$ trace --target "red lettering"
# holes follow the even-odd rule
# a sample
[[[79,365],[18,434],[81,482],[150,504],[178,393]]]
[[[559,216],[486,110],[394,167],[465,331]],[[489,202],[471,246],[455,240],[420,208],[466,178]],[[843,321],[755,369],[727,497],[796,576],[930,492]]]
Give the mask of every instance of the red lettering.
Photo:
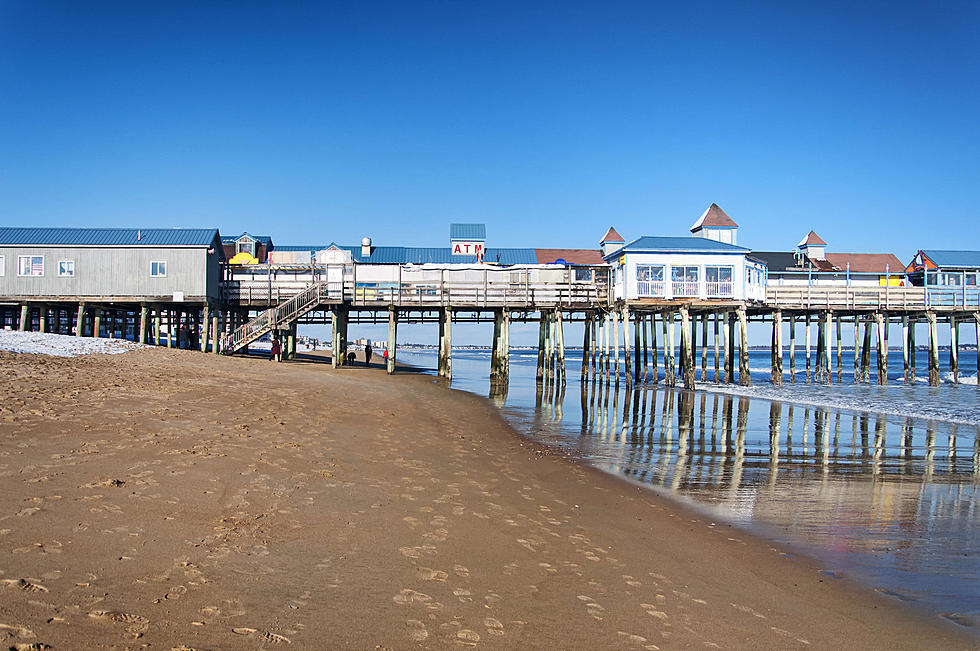
[[[453,250],[453,254],[459,254],[461,253],[461,249],[459,244],[456,244]]]

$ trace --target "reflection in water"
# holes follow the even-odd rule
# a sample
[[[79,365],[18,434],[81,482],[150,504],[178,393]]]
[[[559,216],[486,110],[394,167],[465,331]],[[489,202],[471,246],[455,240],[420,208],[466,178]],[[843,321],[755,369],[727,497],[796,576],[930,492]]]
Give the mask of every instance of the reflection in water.
[[[921,601],[942,612],[951,610],[951,596],[955,596],[958,622],[980,617],[980,591],[976,565],[978,516],[975,505],[980,474],[980,428],[971,427],[969,441],[962,435],[965,425],[793,405],[738,396],[653,387],[622,391],[601,383],[581,387],[582,423],[574,439],[554,430],[551,443],[571,447],[594,465],[654,487],[672,491],[716,513],[788,543],[809,546],[808,552],[833,564],[833,570],[862,576],[906,599]]]

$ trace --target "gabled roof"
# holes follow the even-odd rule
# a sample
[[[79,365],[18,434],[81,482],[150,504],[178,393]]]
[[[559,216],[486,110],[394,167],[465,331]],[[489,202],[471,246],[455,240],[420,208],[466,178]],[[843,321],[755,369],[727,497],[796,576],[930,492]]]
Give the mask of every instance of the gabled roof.
[[[450,225],[450,240],[478,241],[486,241],[486,229],[485,224],[469,224],[458,223]]]
[[[980,268],[980,251],[956,250],[922,250],[923,254],[939,267],[966,268]]]
[[[247,236],[253,240],[267,246],[271,245],[271,236],[265,235],[261,236],[249,234],[247,231],[234,236],[222,236],[221,240],[223,244],[232,244],[236,242],[240,239]]]
[[[690,230],[693,232],[705,227],[726,228],[737,228],[737,224],[715,203],[712,203],[700,217]]]
[[[609,242],[625,242],[624,238],[612,227],[610,227],[605,235],[600,242],[602,244]]]
[[[601,265],[605,263],[602,257],[601,251],[596,249],[540,249],[535,249],[538,264],[548,264],[556,262],[558,260],[564,260],[567,264],[596,265]]]
[[[217,229],[175,228],[152,228],[148,229],[126,228],[46,228],[24,227],[0,227],[0,245],[51,246],[171,246],[208,247],[220,241]]]
[[[625,245],[621,248],[603,257],[607,260],[617,257],[628,252],[649,252],[653,253],[668,252],[701,253],[702,252],[744,254],[748,254],[750,249],[705,238],[695,237],[666,237],[644,236]]]
[[[800,247],[808,246],[812,245],[817,246],[826,246],[827,244],[824,240],[817,235],[812,229],[800,242],[797,246]]]

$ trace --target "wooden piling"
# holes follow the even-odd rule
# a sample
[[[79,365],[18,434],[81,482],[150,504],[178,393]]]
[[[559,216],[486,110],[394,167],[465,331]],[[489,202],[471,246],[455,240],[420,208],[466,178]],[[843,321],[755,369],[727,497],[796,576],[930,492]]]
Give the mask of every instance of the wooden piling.
[[[490,379],[492,384],[507,384],[509,368],[509,311],[505,309],[496,309],[494,313],[494,332]]]
[[[782,321],[782,311],[776,310],[773,314],[773,327],[772,343],[773,347],[771,380],[774,385],[782,385],[783,381],[782,346],[782,333],[781,329]]]
[[[587,311],[584,316],[583,329],[583,349],[580,378],[584,382],[587,376],[588,362],[590,355],[591,346],[590,331],[592,314]]]
[[[154,342],[153,342],[155,346],[160,346],[161,330],[161,311],[159,306],[156,306],[154,310]]]
[[[740,339],[740,347],[739,356],[740,360],[739,377],[739,382],[740,386],[748,386],[751,384],[750,373],[749,351],[747,329],[747,318],[745,306],[740,306],[737,310],[737,314],[739,323]]]
[[[288,327],[286,336],[285,357],[289,360],[293,360],[296,358],[297,348],[297,336],[298,322],[294,320]]]
[[[915,332],[916,320],[912,317],[909,324],[908,343],[910,361],[909,359],[910,373],[910,382],[914,384],[916,375],[916,337]],[[980,362],[980,354],[978,354],[978,362]]]
[[[929,382],[930,386],[939,386],[940,382],[938,339],[937,317],[935,312],[930,311],[926,313],[929,329]]]
[[[816,365],[814,377],[814,381],[818,383],[823,381],[826,341],[826,333],[825,320],[818,314],[817,321],[817,338]]]
[[[211,346],[212,353],[217,354],[221,354],[220,343],[220,313],[218,309],[215,309],[212,314],[211,337],[212,342]]]
[[[858,384],[861,378],[860,371],[860,321],[859,316],[855,313],[854,320],[854,331],[853,336],[854,340],[853,355],[853,383]]]
[[[101,338],[101,322],[103,310],[100,308],[96,308],[93,313],[93,337],[97,338]]]
[[[39,333],[45,333],[48,331],[47,326],[48,306],[42,303],[39,307]]]
[[[862,381],[867,383],[870,379],[870,360],[872,325],[870,319],[865,318],[865,324],[863,336],[863,343],[861,355],[861,371]]]
[[[566,384],[565,347],[564,343],[563,312],[559,309],[555,311],[556,329],[557,363],[557,372],[560,379],[560,383],[563,388]],[[629,372],[627,367],[627,374]]]
[[[720,368],[719,329],[719,316],[717,312],[712,315],[713,319],[714,331],[713,335],[714,353],[714,379],[715,383],[721,383],[720,372]]]
[[[386,374],[393,374],[396,368],[397,346],[397,333],[398,311],[394,306],[389,306],[388,338],[387,343],[388,357],[386,367]],[[347,340],[347,320],[348,318],[346,310],[338,310],[342,316],[343,329],[342,330],[341,354],[346,356]]]
[[[733,379],[731,376],[731,340],[729,336],[729,313],[726,312],[721,315],[721,320],[723,352],[723,383],[731,383]]]
[[[976,350],[977,374],[978,380],[977,385],[980,389],[980,312],[975,312],[973,316],[974,316],[976,331]],[[913,356],[914,354],[914,347],[913,349]]]
[[[79,302],[76,318],[76,327],[75,336],[79,337],[84,336],[84,330],[85,310],[86,306],[85,302]]]
[[[30,308],[28,303],[23,303],[21,306],[20,312],[19,331],[27,331],[30,326]]]
[[[346,308],[342,306],[337,306],[332,309],[331,322],[332,327],[331,338],[331,366],[334,368],[342,367],[345,363],[347,350],[347,325],[348,317]],[[389,309],[389,367],[394,368],[390,362],[393,356],[392,352],[391,321],[394,311]]]
[[[452,376],[452,339],[451,335],[452,325],[452,312],[450,308],[441,308],[439,311],[439,346],[438,369],[438,375],[451,380]]]
[[[708,314],[702,314],[701,317],[702,332],[701,343],[701,381],[703,382],[707,381],[708,344]]]
[[[620,380],[620,368],[619,345],[619,312],[614,310],[611,314],[611,325],[610,332],[613,348],[615,383],[618,385]]]
[[[200,352],[207,352],[209,336],[210,316],[210,307],[206,302],[202,308],[200,327],[198,331],[200,336]],[[145,330],[142,324],[145,319],[145,307],[141,312],[141,329]],[[295,349],[295,323],[293,327],[294,348]],[[292,353],[295,357],[295,350]],[[144,338],[143,333],[140,338]]]
[[[599,368],[599,343],[598,339],[599,329],[599,314],[593,313],[590,323],[590,337],[591,341],[590,348],[590,370],[593,382],[597,379]]]
[[[806,383],[811,383],[811,355],[810,334],[811,316],[808,312],[805,316],[805,357],[806,379]]]
[[[796,315],[790,315],[789,320],[789,351],[790,373],[790,383],[795,383],[795,329]]]
[[[647,358],[647,345],[645,323],[645,317],[642,313],[636,312],[633,316],[634,323],[633,327],[634,343],[634,364],[633,368],[634,376],[634,381],[638,384],[641,380],[641,375],[645,370]],[[642,351],[641,348],[641,339],[642,341]]]
[[[874,317],[877,330],[877,384],[882,385],[887,385],[887,346],[885,340],[885,325],[882,312],[875,312]]]
[[[630,353],[629,332],[629,328],[630,320],[628,307],[624,304],[622,311],[623,337],[624,353],[624,373],[627,388],[633,387],[633,375],[632,362]]]
[[[842,318],[839,314],[836,323],[836,332],[837,354],[837,382],[842,383],[842,366],[843,362],[842,341]]]
[[[736,333],[736,327],[737,313],[733,312],[728,312],[728,339],[729,349],[731,352],[728,358],[729,368],[728,372],[729,382],[734,383],[736,378],[735,373],[735,355]]]
[[[830,384],[831,382],[831,367],[832,351],[831,342],[833,323],[833,313],[829,311],[826,314],[826,319],[824,347],[825,351],[824,368],[825,377],[824,378],[825,383]]]
[[[910,381],[909,354],[909,320],[907,315],[902,315],[902,341],[903,363],[903,367],[904,383],[909,385]]]
[[[658,360],[657,330],[656,327],[656,313],[650,313],[649,318],[650,344],[651,362],[650,374],[652,382],[656,385],[659,381]],[[645,375],[646,378],[646,370]]]
[[[146,343],[148,326],[148,309],[146,305],[142,303],[140,310],[140,323],[138,341],[141,345]],[[81,306],[78,312],[82,312]],[[82,329],[79,325],[79,331]],[[81,319],[79,319],[79,323],[81,323]]]
[[[671,367],[671,351],[672,329],[669,325],[671,312],[664,312],[662,316],[663,346],[663,360],[665,380],[665,385],[672,386],[670,371]]]
[[[949,318],[950,332],[950,369],[954,384],[958,384],[958,322],[955,316],[951,315]]]
[[[689,311],[687,307],[679,308],[681,320],[681,350],[680,354],[683,362],[682,374],[685,388],[692,389],[695,387],[695,370],[693,360],[693,353],[691,325],[690,320]]]

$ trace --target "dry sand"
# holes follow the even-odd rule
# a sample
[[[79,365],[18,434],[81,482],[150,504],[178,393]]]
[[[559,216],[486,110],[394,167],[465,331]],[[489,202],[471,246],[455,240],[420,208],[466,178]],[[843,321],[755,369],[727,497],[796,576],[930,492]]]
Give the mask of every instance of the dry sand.
[[[692,514],[647,491],[580,465],[517,437],[485,399],[447,389],[429,377],[355,368],[334,370],[309,362],[283,363],[156,349],[117,355],[67,359],[0,353],[4,377],[0,393],[0,642],[19,648],[232,648],[391,649],[472,646],[515,649],[746,648],[970,648],[977,642],[937,617],[922,616],[881,595],[820,575],[814,565],[741,532]]]

